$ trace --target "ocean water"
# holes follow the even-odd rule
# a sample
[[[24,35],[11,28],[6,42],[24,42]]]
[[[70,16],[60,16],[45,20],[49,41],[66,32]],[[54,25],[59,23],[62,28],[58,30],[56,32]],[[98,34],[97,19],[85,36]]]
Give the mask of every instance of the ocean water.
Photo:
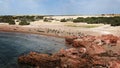
[[[66,48],[64,41],[64,39],[52,37],[40,35],[32,34],[19,33],[9,32],[0,32],[0,68],[21,68],[23,67],[19,65],[17,61],[18,56],[29,53],[31,51],[39,52],[41,53],[45,53],[49,54],[54,53],[58,51],[62,48]],[[22,66],[25,68],[27,67]]]

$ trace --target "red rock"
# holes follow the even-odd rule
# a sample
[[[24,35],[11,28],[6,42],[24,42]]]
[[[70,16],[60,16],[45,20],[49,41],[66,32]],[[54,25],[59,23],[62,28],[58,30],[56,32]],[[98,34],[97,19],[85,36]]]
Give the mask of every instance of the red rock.
[[[54,54],[51,56],[50,56],[46,54],[40,54],[33,52],[32,52],[29,54],[24,56],[20,56],[18,60],[21,63],[25,63],[29,64],[34,65],[45,68],[56,68],[54,67],[63,68],[96,68],[97,65],[97,68],[107,68],[107,67],[109,63],[109,68],[120,68],[120,61],[116,60],[117,58],[118,60],[118,55],[120,55],[120,53],[119,46],[114,46],[114,48],[111,47],[110,50],[117,54],[116,56],[110,58],[110,56],[105,52],[110,49],[109,48],[105,48],[104,44],[105,46],[106,44],[113,45],[111,44],[120,45],[120,38],[116,37],[118,36],[108,35],[103,35],[98,37],[89,35],[87,36],[86,36],[78,38],[76,36],[66,37],[65,39],[66,43],[71,44],[72,44],[73,48],[65,49],[61,49],[58,53]],[[113,50],[113,49],[117,49],[118,50]],[[114,53],[113,55],[115,55]]]
[[[62,66],[60,65],[61,61],[58,57],[53,57],[46,54],[41,54],[33,52],[31,52],[27,55],[21,56],[18,58],[19,63],[26,63],[32,65],[39,66],[41,68],[41,67],[44,68],[54,68]]]
[[[73,68],[80,68],[84,62],[82,61],[72,59],[68,59],[67,61],[70,67]]]
[[[103,41],[107,41],[108,39],[109,43],[117,43],[117,40],[120,39],[116,36],[111,35],[113,34],[110,34],[106,35],[102,35],[101,38]]]
[[[120,46],[120,40],[118,40],[116,45]]]
[[[110,64],[110,68],[120,68],[120,61],[110,61],[109,64]]]
[[[102,60],[97,60],[99,61],[94,61],[92,64],[92,68],[108,68],[107,64],[104,60],[100,61]]]
[[[84,47],[89,46],[93,43],[88,41],[83,40],[79,40],[77,39],[73,41],[73,47]]]
[[[86,37],[84,37],[84,40],[87,41],[91,41],[91,42],[95,40],[95,36],[89,35]]]
[[[61,64],[62,66],[60,67],[65,68],[80,68],[87,67],[85,66],[87,61],[85,60],[87,59],[78,59],[80,60],[76,59],[66,58],[61,58],[62,60]]]
[[[67,50],[65,51],[67,51],[66,56],[70,58],[77,59],[79,58],[79,53],[77,49],[72,48]]]
[[[86,48],[82,47],[79,49],[79,52],[85,54],[87,52]]]
[[[89,47],[87,47],[88,53],[91,54],[100,54],[106,52],[104,48],[102,46],[96,45],[92,45]]]
[[[101,46],[89,41],[87,41],[81,40],[83,41],[79,40],[74,40],[73,45],[75,47],[82,47],[86,48],[86,51],[90,54],[98,54],[106,52],[105,51],[105,49]]]
[[[95,39],[94,44],[99,45],[101,46],[105,44],[105,42],[98,38],[96,38],[96,41]]]
[[[66,39],[65,40],[66,44],[72,44],[74,39],[78,39],[77,38],[76,36],[68,36],[64,38]]]
[[[80,42],[83,40],[81,39],[75,39],[73,42],[73,47],[78,47],[83,46]]]
[[[78,59],[79,57],[79,53],[78,49],[74,48],[69,48],[71,49],[61,50],[62,51],[58,52],[66,57],[73,58],[74,59]]]

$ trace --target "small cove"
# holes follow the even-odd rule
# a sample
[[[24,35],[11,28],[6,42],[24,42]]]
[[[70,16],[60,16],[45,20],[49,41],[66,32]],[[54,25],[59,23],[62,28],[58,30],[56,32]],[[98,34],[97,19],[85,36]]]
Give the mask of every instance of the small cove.
[[[19,68],[19,66],[17,62],[18,55],[19,56],[23,54],[31,52],[29,51],[34,51],[36,52],[50,54],[55,53],[61,49],[62,48],[66,48],[64,39],[63,38],[59,38],[47,36],[32,34],[21,33],[9,32],[0,32],[0,67],[3,68]]]

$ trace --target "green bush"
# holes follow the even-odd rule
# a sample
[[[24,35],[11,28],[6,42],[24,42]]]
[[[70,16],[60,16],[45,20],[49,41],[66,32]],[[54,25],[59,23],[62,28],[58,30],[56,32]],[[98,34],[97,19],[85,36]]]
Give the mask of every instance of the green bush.
[[[85,22],[89,24],[97,24],[101,23],[106,24],[111,24],[111,26],[120,26],[120,17],[93,17],[83,18],[79,17],[73,20],[74,23]]]
[[[27,25],[31,24],[27,22],[31,22],[39,20],[44,18],[44,16],[31,16],[27,15],[21,16],[15,16],[7,15],[5,16],[0,16],[0,22],[3,23],[9,23],[11,25],[15,24],[15,20],[17,20],[21,21],[20,24],[21,25]]]
[[[61,19],[60,22],[66,22],[68,21],[64,18],[65,19]]]
[[[11,25],[14,25],[15,23],[15,21],[13,20],[9,20],[9,22],[7,22]]]
[[[38,19],[43,19],[45,17],[43,16],[36,16],[36,19],[40,20]]]
[[[81,22],[79,19],[74,19],[73,22],[76,23]]]
[[[31,23],[29,23],[25,20],[20,20],[22,21],[18,24],[21,25],[29,25]]]
[[[15,24],[14,17],[12,16],[0,16],[0,22],[5,23],[9,23],[10,25],[14,25]]]
[[[45,22],[49,22],[48,18],[44,18],[43,22],[44,21]]]

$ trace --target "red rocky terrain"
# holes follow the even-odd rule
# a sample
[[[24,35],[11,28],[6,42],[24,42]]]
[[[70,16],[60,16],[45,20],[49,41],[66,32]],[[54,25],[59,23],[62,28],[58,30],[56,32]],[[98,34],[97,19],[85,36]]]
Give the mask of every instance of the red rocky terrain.
[[[77,36],[66,37],[65,40],[67,44],[70,44],[68,45],[73,47],[66,49],[62,49],[57,53],[52,55],[42,54],[34,52],[30,52],[28,55],[24,55],[19,57],[18,60],[19,63],[23,63],[33,65],[39,68],[120,68],[120,37],[115,36],[111,35],[94,36],[88,35],[87,36],[75,37]]]

